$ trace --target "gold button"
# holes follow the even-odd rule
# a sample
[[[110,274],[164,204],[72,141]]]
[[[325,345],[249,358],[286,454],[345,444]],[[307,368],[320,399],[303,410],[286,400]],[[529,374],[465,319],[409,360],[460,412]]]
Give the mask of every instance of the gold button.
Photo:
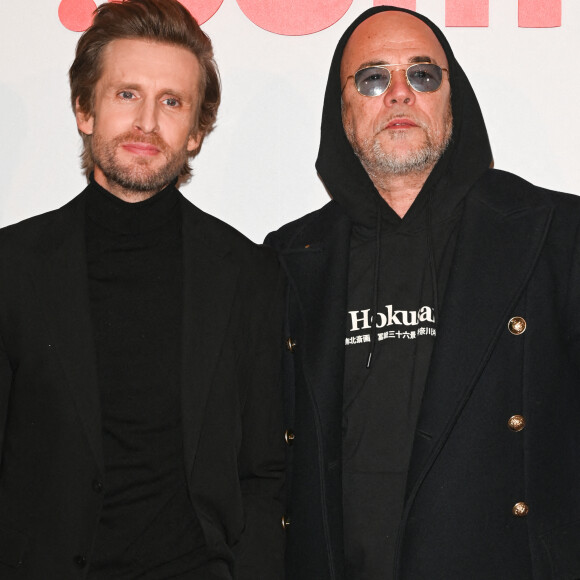
[[[293,431],[289,429],[287,430],[286,430],[284,435],[285,441],[288,446],[292,445],[295,439],[295,435]]]
[[[526,517],[529,511],[529,506],[524,502],[518,502],[513,506],[512,510],[512,514],[517,517]]]
[[[521,415],[514,415],[508,419],[508,428],[515,432],[518,432],[524,429],[526,423],[525,418]]]
[[[519,335],[523,333],[526,329],[526,322],[524,318],[515,316],[511,318],[508,323],[508,328],[511,333],[515,335]]]
[[[286,340],[286,349],[292,353],[295,351],[296,343],[292,337],[288,337]]]
[[[283,516],[281,522],[283,528],[286,529],[290,524],[290,518],[286,516]]]

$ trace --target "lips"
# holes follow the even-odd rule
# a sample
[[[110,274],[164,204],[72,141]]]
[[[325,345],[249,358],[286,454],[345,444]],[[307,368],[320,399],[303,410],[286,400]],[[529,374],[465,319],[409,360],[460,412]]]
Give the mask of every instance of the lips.
[[[419,126],[415,122],[408,118],[400,117],[393,119],[386,124],[385,129],[399,130],[404,129],[408,129],[413,128]]]
[[[149,143],[139,142],[128,142],[121,145],[123,149],[129,152],[137,155],[152,156],[156,155],[161,151],[158,147],[154,145]]]

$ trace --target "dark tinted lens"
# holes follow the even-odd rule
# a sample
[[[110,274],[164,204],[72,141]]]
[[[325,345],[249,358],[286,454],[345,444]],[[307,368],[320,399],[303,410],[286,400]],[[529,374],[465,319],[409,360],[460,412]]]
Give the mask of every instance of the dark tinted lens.
[[[385,92],[389,84],[390,78],[390,74],[387,69],[376,67],[368,67],[358,71],[355,75],[354,79],[357,90],[364,96],[377,96]]]
[[[409,83],[413,89],[419,92],[431,92],[436,90],[441,86],[442,78],[442,70],[438,65],[432,64],[416,64],[409,67],[407,71],[407,76]]]

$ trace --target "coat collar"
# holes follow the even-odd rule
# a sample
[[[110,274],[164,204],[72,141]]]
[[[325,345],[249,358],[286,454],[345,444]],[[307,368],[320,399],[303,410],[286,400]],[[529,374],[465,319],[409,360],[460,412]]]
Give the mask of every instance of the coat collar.
[[[417,430],[429,437],[416,437],[412,455],[407,487],[410,499],[415,495],[422,481],[444,445],[484,368],[501,333],[506,332],[509,319],[516,314],[512,310],[528,283],[544,243],[554,210],[546,197],[536,197],[531,186],[522,187],[522,182],[511,176],[506,179],[497,179],[501,172],[489,172],[476,186],[467,199],[460,227],[452,267],[441,314],[440,323],[418,421]]]
[[[100,403],[97,376],[95,349],[90,311],[85,237],[84,232],[86,191],[54,213],[44,232],[38,237],[39,243],[35,253],[36,265],[33,271],[38,298],[44,309],[51,345],[56,351],[60,359],[68,385],[82,423],[86,430],[90,446],[100,471],[104,470],[102,443]]]
[[[280,260],[298,299],[300,311],[300,335],[295,337],[297,344],[296,353],[303,361],[305,379],[315,403],[328,457],[338,459],[341,455],[341,440],[345,319],[347,292],[351,222],[335,203],[331,202],[315,215],[293,238],[291,242],[280,254]]]
[[[184,299],[182,353],[182,412],[186,473],[190,482],[197,447],[203,422],[205,405],[221,352],[234,299],[239,268],[230,257],[229,250],[209,217],[183,198]]]

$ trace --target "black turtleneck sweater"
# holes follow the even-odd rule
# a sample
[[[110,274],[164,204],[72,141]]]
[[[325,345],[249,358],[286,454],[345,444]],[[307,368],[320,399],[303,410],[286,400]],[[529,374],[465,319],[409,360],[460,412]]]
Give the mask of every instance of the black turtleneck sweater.
[[[203,536],[188,496],[184,468],[180,397],[180,371],[182,311],[182,248],[180,195],[172,184],[145,202],[125,203],[92,181],[87,197],[86,236],[90,302],[96,351],[101,407],[105,475],[103,485],[104,499],[89,576],[90,580],[111,578],[159,580],[169,578],[195,578],[190,574],[206,559]]]

